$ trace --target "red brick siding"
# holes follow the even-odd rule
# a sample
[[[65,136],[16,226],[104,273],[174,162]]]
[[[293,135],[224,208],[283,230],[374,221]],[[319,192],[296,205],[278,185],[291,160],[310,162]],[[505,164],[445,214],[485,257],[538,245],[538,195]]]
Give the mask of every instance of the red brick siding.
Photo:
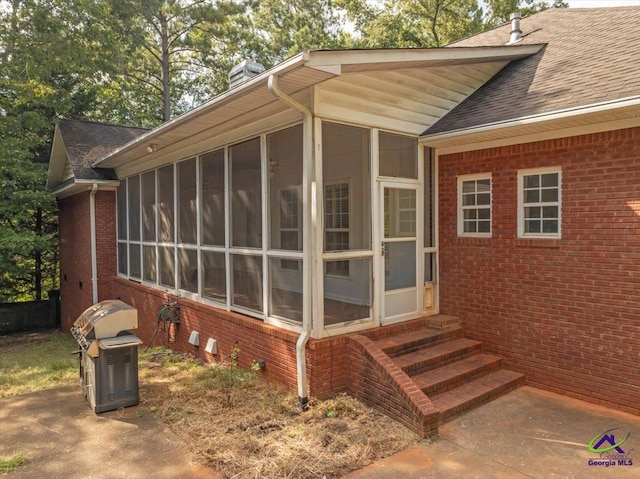
[[[415,384],[370,338],[358,334],[347,337],[345,363],[348,380],[346,384],[348,393],[399,422],[423,437],[427,437],[436,434],[439,423],[439,412],[424,393]]]
[[[483,341],[486,350],[503,355],[507,367],[525,373],[528,384],[640,414],[640,371],[635,363],[640,353],[640,134],[640,127],[601,133],[441,156],[439,160],[440,284],[440,311],[461,317],[466,336]],[[517,238],[517,169],[554,166],[562,167],[562,238],[558,240],[526,240]],[[457,237],[457,175],[492,172],[493,204],[492,238],[473,239]]]
[[[63,329],[68,330],[80,314],[87,308],[93,304],[91,258],[90,217],[90,194],[89,191],[59,200],[60,273],[61,295],[61,321]],[[98,286],[99,300],[114,298],[111,283],[116,273],[115,204],[115,191],[98,191],[95,196],[97,243]]]
[[[83,310],[92,305],[91,268],[90,226],[89,192],[85,192],[77,195],[59,200],[60,275],[61,295],[61,325],[64,330],[68,330]]]

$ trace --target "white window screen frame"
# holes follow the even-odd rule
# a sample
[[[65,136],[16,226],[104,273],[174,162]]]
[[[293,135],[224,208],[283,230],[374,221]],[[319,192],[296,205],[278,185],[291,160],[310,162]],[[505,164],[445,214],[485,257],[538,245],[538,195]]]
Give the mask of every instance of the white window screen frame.
[[[518,215],[517,220],[517,228],[518,238],[561,239],[562,211],[562,172],[561,167],[547,167],[545,168],[540,168],[519,170],[517,180]],[[543,207],[552,206],[557,207],[557,232],[547,233],[543,232],[525,233],[525,223],[526,219],[525,208],[530,207]],[[542,197],[538,202],[525,202],[524,195],[525,194],[524,181],[525,177],[546,174],[558,174],[558,184],[554,187],[544,187],[540,185],[539,191],[557,189],[557,201],[542,201]],[[543,217],[541,221],[544,221],[544,214]],[[541,224],[541,230],[543,229]]]
[[[327,233],[347,233],[347,249],[338,251],[348,251],[350,242],[350,229],[351,221],[350,214],[352,209],[351,200],[351,196],[352,189],[350,179],[346,178],[324,183],[323,191],[323,195],[325,206],[327,199],[327,192],[329,188],[341,187],[346,185],[347,189],[347,212],[348,228],[342,228],[328,227],[327,214],[335,214],[335,212],[328,213],[323,207],[324,221],[324,240],[326,252],[335,252],[328,248]],[[350,274],[349,259],[342,261],[335,261],[325,262],[325,275],[341,278],[349,278]],[[330,224],[336,224],[333,220]]]
[[[457,233],[459,237],[483,237],[487,238],[492,236],[493,222],[493,185],[492,174],[489,172],[474,174],[458,176],[457,189]],[[470,182],[474,182],[474,189],[473,194],[476,195],[479,193],[477,189],[477,181],[489,180],[489,205],[464,205],[464,184]],[[489,232],[465,232],[465,218],[464,216],[466,211],[476,211],[475,223],[477,228],[479,220],[478,213],[481,210],[489,210]]]
[[[295,206],[296,208],[295,215],[283,215],[282,207],[279,210],[279,216],[280,250],[295,251],[300,251],[302,242],[302,231],[301,227],[303,219],[302,216],[302,203],[301,205],[302,192],[299,186],[282,187],[278,191],[279,204],[282,205],[283,198],[283,194],[291,192],[295,193],[296,202]],[[283,270],[296,271],[301,270],[301,263],[296,259],[289,260],[281,258],[279,267]],[[295,233],[297,238],[297,244],[296,249],[284,248],[282,238],[282,233]],[[283,226],[287,217],[296,218],[296,223],[295,227]]]

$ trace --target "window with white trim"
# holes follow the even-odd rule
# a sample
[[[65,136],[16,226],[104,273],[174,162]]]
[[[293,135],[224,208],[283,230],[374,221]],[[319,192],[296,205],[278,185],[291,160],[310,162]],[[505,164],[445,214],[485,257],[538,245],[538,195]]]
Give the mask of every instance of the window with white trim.
[[[487,237],[491,236],[492,202],[492,180],[490,172],[481,174],[458,176],[458,236],[474,236]]]
[[[301,249],[300,226],[301,220],[300,216],[299,191],[298,187],[294,187],[280,190],[280,248],[284,250],[289,250],[296,251]],[[300,265],[299,261],[295,260],[280,259],[280,267],[283,269],[298,270]]]
[[[345,251],[349,250],[349,182],[339,182],[341,183],[325,184],[325,251]],[[334,261],[326,263],[326,274],[349,277],[349,261]]]
[[[561,223],[561,171],[559,167],[529,170],[522,170],[518,172],[518,237],[538,237],[559,238]]]

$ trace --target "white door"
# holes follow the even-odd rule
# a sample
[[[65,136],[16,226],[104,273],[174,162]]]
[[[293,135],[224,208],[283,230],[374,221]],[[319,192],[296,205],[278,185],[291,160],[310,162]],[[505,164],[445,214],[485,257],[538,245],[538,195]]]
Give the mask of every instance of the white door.
[[[382,314],[381,323],[387,324],[417,316],[419,308],[418,297],[418,281],[417,274],[418,258],[423,259],[418,255],[417,232],[417,185],[388,182],[380,182],[380,211],[383,216],[379,223],[382,230],[380,234],[381,274],[382,281],[378,282],[382,290],[380,296],[382,300]]]

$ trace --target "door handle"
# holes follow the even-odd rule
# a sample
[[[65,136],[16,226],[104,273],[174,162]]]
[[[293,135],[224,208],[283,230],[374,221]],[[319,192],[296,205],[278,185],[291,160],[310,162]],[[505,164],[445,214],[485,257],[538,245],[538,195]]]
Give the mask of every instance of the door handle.
[[[386,253],[386,243],[382,242],[384,243],[381,243],[381,256],[383,256],[384,257]]]

